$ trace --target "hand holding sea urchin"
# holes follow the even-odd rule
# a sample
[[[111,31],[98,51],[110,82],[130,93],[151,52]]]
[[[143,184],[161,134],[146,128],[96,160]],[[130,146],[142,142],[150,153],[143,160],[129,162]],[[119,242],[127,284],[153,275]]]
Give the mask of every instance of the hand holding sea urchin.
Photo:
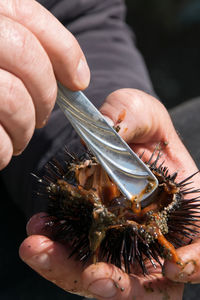
[[[196,173],[180,182],[176,181],[177,173],[170,174],[168,168],[164,166],[164,162],[160,163],[159,154],[154,161],[154,153],[146,163],[157,178],[159,183],[153,202],[143,209],[136,209],[135,203],[124,197],[94,157],[87,153],[79,159],[67,153],[68,157],[64,167],[55,160],[47,165],[47,174],[41,181],[45,189],[44,195],[49,199],[48,214],[46,225],[50,230],[54,240],[71,245],[71,255],[84,263],[92,260],[92,262],[105,261],[113,264],[129,273],[139,265],[144,275],[149,273],[145,265],[148,259],[156,269],[156,263],[162,266],[161,258],[167,258],[181,265],[181,260],[176,253],[176,249],[189,243],[198,235],[200,226],[196,222],[200,221],[200,197],[184,197],[188,195],[192,195],[200,191],[189,187],[191,179]]]

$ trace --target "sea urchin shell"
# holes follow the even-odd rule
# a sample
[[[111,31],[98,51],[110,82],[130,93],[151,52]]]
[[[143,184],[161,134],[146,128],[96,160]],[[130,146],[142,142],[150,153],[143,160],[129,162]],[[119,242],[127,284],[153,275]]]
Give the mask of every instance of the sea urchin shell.
[[[124,197],[102,168],[92,156],[87,154],[78,159],[68,153],[69,159],[64,168],[55,160],[47,165],[48,174],[41,180],[45,187],[45,194],[49,201],[47,227],[51,229],[53,238],[58,241],[70,244],[72,256],[83,262],[87,262],[92,257],[94,262],[99,261],[107,261],[130,273],[134,266],[139,264],[144,274],[148,273],[145,263],[147,258],[155,268],[156,262],[162,265],[160,258],[168,258],[180,264],[180,262],[175,249],[188,243],[198,234],[200,226],[196,222],[200,220],[199,210],[200,212],[199,197],[184,200],[185,195],[200,192],[186,186],[192,183],[188,181],[196,174],[192,175],[181,182],[176,181],[177,173],[170,175],[168,169],[159,163],[159,155],[153,162],[153,155],[147,163],[150,168],[159,181],[159,185],[155,199],[151,204],[140,210],[134,210],[134,203]]]

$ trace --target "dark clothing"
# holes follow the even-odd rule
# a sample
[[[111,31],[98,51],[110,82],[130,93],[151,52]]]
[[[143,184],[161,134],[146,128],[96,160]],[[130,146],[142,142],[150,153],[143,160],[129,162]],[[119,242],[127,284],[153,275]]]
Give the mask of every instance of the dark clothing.
[[[91,101],[98,107],[102,104],[106,96],[113,91],[122,88],[137,88],[153,95],[155,94],[151,85],[144,62],[135,45],[135,37],[124,22],[125,14],[124,0],[40,0],[39,2],[54,14],[77,38],[87,58],[91,71],[91,83],[89,87],[85,92]],[[66,145],[70,151],[79,152],[81,147],[79,139],[59,109],[56,106],[46,127],[36,131],[29,145],[22,155],[18,157],[14,157],[8,167],[1,172],[2,179],[12,199],[28,217],[38,211],[42,210],[42,203],[34,200],[32,193],[33,187],[30,173],[38,173],[42,174],[44,166],[48,160],[55,156],[62,157],[62,149]],[[200,122],[196,107],[200,108],[200,101],[198,99],[183,105],[171,111],[175,124],[194,158],[200,164],[200,141],[198,133]],[[41,298],[37,295],[31,299],[66,299],[66,293],[50,294],[46,291]],[[41,278],[42,284],[41,290],[45,285]]]
[[[125,15],[125,11],[124,0],[59,0],[41,0],[39,2],[52,12],[77,38],[87,58],[91,71],[91,82],[89,87],[85,92],[91,101],[98,107],[102,104],[106,96],[113,91],[122,88],[136,88],[151,94],[154,94],[143,60],[134,43],[132,34],[124,21]],[[2,177],[12,198],[28,216],[42,209],[42,203],[33,202],[32,193],[32,182],[31,173],[38,173],[43,167],[46,162],[55,155],[65,144],[72,151],[78,152],[80,147],[79,139],[65,118],[62,112],[56,107],[46,127],[36,131],[29,145],[20,157],[14,157],[9,165],[2,173]]]

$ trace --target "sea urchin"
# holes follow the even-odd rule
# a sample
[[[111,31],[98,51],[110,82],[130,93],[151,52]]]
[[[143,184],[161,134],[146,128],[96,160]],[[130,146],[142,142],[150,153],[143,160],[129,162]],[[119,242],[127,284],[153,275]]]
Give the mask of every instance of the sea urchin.
[[[67,153],[69,158],[63,167],[55,160],[47,165],[47,175],[41,181],[45,188],[45,194],[49,201],[48,212],[49,216],[45,224],[50,229],[55,240],[69,244],[72,250],[70,256],[75,256],[79,261],[86,262],[93,257],[93,262],[100,261],[107,261],[130,273],[135,264],[139,264],[144,274],[148,273],[145,264],[147,258],[155,268],[156,262],[162,265],[160,258],[168,258],[179,264],[180,262],[175,249],[186,244],[198,235],[200,226],[196,223],[200,218],[199,197],[184,200],[185,195],[200,192],[188,187],[189,181],[195,174],[180,182],[176,181],[177,173],[170,175],[167,167],[163,166],[163,162],[159,165],[159,155],[153,162],[153,154],[147,164],[159,181],[159,186],[153,202],[145,208],[136,210],[132,201],[125,198],[98,163],[95,158],[87,154],[78,159]]]

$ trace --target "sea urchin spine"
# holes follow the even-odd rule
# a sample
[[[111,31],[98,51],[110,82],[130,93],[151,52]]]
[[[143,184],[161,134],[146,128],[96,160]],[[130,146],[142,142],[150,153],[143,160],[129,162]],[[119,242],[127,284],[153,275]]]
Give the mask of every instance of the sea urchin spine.
[[[79,261],[86,262],[92,257],[94,261],[107,261],[130,273],[133,267],[139,263],[143,273],[148,273],[145,263],[146,257],[156,268],[156,262],[162,265],[160,258],[169,258],[177,263],[181,263],[175,249],[186,244],[198,235],[200,226],[196,224],[200,219],[200,213],[199,197],[184,200],[186,194],[198,193],[200,191],[186,187],[191,184],[190,179],[196,174],[192,175],[181,182],[176,182],[177,172],[170,176],[168,168],[159,163],[159,156],[152,163],[153,157],[146,163],[159,181],[159,186],[154,201],[146,207],[137,211],[133,209],[133,202],[124,197],[102,168],[93,157],[87,155],[78,159],[69,154],[70,159],[64,168],[55,160],[47,166],[47,175],[41,180],[45,190],[44,194],[49,200],[47,227],[51,229],[53,238],[58,241],[68,243],[72,250],[70,256],[75,256]]]

